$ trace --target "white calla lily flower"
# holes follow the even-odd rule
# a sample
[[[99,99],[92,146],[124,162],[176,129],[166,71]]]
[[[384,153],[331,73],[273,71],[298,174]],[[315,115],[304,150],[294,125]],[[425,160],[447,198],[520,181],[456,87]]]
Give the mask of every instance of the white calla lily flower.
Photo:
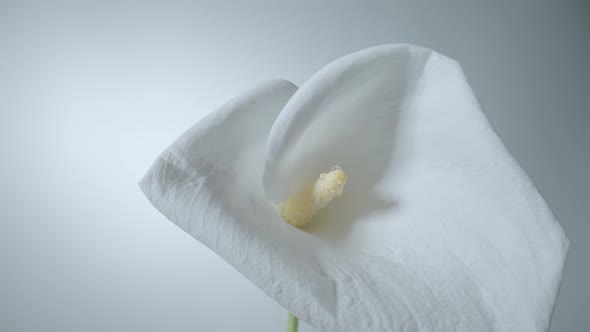
[[[169,219],[222,257],[251,281],[297,317],[324,331],[547,331],[568,246],[566,236],[539,193],[507,151],[485,117],[457,62],[433,51],[410,45],[384,45],[360,51],[336,60],[312,76],[299,88],[285,80],[269,81],[227,103],[192,127],[159,156],[140,184],[145,195]],[[300,222],[295,228],[280,217],[298,211],[292,197],[302,192],[337,164],[344,173],[329,179],[329,194]]]

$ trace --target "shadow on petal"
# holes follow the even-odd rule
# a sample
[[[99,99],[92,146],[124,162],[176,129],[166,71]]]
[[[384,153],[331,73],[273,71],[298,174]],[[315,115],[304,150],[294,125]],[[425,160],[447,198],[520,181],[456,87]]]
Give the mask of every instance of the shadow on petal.
[[[345,240],[352,225],[382,210],[396,209],[403,202],[394,197],[385,197],[377,192],[377,187],[384,176],[394,174],[397,166],[394,161],[398,142],[397,137],[402,120],[400,116],[407,106],[407,101],[412,97],[415,84],[419,79],[429,54],[416,54],[409,50],[398,50],[387,59],[380,59],[377,64],[367,64],[362,71],[341,75],[341,85],[332,89],[333,96],[329,98],[328,110],[316,119],[298,142],[304,151],[298,155],[301,177],[307,178],[325,171],[334,165],[340,166],[349,176],[343,195],[332,202],[315,216],[313,220],[304,230],[327,240],[338,242]]]

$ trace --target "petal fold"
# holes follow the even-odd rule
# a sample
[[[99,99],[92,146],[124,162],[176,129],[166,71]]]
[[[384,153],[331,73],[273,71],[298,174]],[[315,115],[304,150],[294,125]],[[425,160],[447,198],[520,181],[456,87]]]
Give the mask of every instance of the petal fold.
[[[160,155],[140,182],[140,188],[155,207],[171,221],[215,252],[270,296],[304,320],[318,326],[329,326],[334,317],[333,300],[333,282],[320,273],[305,243],[307,235],[285,223],[264,197],[261,182],[266,140],[272,124],[287,101],[298,88],[291,83],[283,80],[275,80],[260,85],[231,100],[200,121],[182,135]]]
[[[334,61],[313,75],[291,98],[273,125],[267,141],[266,165],[264,175],[264,184],[267,197],[276,202],[281,202],[317,177],[321,173],[327,171],[336,164],[352,176],[347,191],[374,185],[388,163],[399,115],[412,92],[431,50],[404,45],[384,45],[357,52]]]

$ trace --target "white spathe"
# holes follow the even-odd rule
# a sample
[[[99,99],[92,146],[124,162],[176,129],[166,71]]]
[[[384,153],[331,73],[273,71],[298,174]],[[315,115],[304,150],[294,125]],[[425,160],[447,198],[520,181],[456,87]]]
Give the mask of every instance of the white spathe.
[[[221,256],[276,301],[312,326],[329,331],[547,331],[569,243],[564,232],[532,183],[510,155],[486,119],[457,62],[427,49],[405,44],[373,47],[338,59],[312,76],[301,88],[282,80],[268,82],[230,101],[191,128],[162,153],[140,183],[143,192],[166,217]],[[335,165],[339,165],[349,176],[344,194],[318,213],[311,224],[300,230],[286,223],[278,215],[273,205]]]

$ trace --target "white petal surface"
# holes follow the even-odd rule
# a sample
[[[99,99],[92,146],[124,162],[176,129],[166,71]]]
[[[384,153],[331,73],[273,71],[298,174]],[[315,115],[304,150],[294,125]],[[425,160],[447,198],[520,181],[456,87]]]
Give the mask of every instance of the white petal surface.
[[[173,222],[222,257],[255,284],[284,306],[293,310],[303,319],[317,326],[327,326],[333,314],[327,311],[333,300],[333,282],[321,274],[310,251],[304,244],[308,237],[302,232],[285,223],[263,196],[262,183],[265,143],[272,124],[283,106],[297,89],[292,83],[278,80],[266,83],[245,93],[222,106],[187,131],[161,154],[140,182],[141,189],[155,207]]]
[[[331,63],[311,77],[295,94],[289,101],[274,124],[267,142],[267,156],[264,180],[266,194],[273,201],[282,202],[306,183],[313,182],[319,174],[328,170],[334,165],[339,165],[351,176],[347,191],[352,188],[373,186],[389,162],[399,115],[412,91],[431,52],[422,48],[410,48],[404,45],[385,45],[354,53]]]
[[[568,246],[567,238],[536,189],[509,154],[486,119],[457,63],[432,51],[408,45],[389,45],[368,49],[335,61],[315,75],[298,90],[288,82],[272,82],[231,102],[188,131],[160,156],[140,184],[145,194],[164,215],[211,248],[282,305],[313,326],[330,331],[547,331]],[[265,162],[265,189],[268,196],[277,201],[318,169],[338,164],[350,174],[345,194],[319,213],[310,226],[300,231],[280,220],[264,198],[261,180]],[[263,152],[271,127],[267,153]]]

